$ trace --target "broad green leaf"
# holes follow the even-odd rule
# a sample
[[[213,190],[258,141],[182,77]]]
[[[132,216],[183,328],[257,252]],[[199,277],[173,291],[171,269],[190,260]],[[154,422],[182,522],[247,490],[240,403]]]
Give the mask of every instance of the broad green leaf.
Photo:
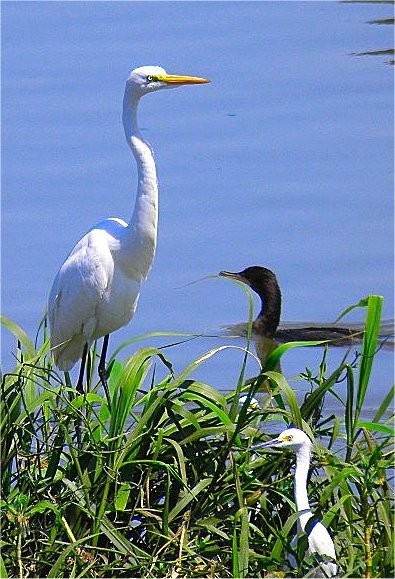
[[[370,431],[380,432],[381,433],[389,436],[393,436],[395,435],[395,431],[394,427],[388,426],[384,424],[377,423],[369,421],[359,420],[356,424],[356,428],[364,428]]]

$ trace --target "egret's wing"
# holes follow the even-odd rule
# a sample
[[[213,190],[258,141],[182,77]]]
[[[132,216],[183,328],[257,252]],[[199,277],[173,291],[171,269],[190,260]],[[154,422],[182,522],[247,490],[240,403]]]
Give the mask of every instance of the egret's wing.
[[[90,341],[97,323],[96,312],[104,293],[111,282],[114,270],[114,262],[108,244],[105,231],[93,229],[80,240],[70,254],[59,271],[56,277],[50,293],[48,309],[51,333],[51,343],[57,366],[62,369],[70,369],[81,356],[84,344]]]
[[[336,559],[336,554],[333,541],[326,527],[318,520],[308,535],[309,551],[311,553],[317,553],[325,558],[326,557],[333,559],[333,563],[332,561],[321,562],[320,566],[325,574],[321,576],[331,577],[336,575],[337,570]],[[320,576],[317,574],[314,576]]]

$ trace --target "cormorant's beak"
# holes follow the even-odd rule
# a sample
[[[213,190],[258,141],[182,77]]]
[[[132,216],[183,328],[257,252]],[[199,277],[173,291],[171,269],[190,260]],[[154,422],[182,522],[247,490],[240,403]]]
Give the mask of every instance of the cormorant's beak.
[[[173,75],[165,74],[163,75],[158,75],[157,78],[159,81],[164,82],[170,85],[180,85],[195,84],[199,84],[210,83],[211,81],[205,78],[199,77],[180,75]]]
[[[220,271],[219,274],[219,276],[226,277],[239,281],[245,284],[249,285],[248,281],[242,276],[238,272]]]

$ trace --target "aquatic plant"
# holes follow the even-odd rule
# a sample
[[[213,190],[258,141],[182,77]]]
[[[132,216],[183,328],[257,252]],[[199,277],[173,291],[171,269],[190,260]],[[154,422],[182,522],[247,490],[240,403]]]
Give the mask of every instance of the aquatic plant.
[[[97,352],[92,349],[85,395],[76,392],[71,376],[58,373],[52,365],[45,325],[40,346],[34,345],[19,326],[4,318],[3,323],[18,340],[16,368],[3,376],[1,397],[2,521],[1,577],[223,577],[306,576],[313,563],[304,556],[305,540],[292,544],[296,520],[292,483],[292,455],[266,456],[255,453],[250,447],[290,422],[303,429],[315,440],[309,489],[312,507],[331,531],[342,576],[392,577],[394,570],[392,451],[393,432],[391,412],[393,389],[378,404],[373,417],[365,414],[365,401],[370,382],[371,369],[377,358],[377,339],[382,299],[372,295],[358,305],[366,310],[365,334],[359,353],[347,352],[337,369],[328,370],[329,351],[325,349],[319,369],[304,369],[299,378],[309,386],[304,400],[298,400],[292,386],[276,368],[289,349],[307,344],[284,344],[272,352],[257,377],[245,379],[250,344],[248,335],[244,357],[234,389],[225,393],[193,377],[197,368],[230,347],[227,343],[197,356],[184,370],[177,374],[163,348],[141,347],[125,361],[121,361],[122,349],[113,354],[108,368],[108,383],[112,400],[111,413],[96,376]],[[327,410],[329,397],[337,402],[338,412],[330,415]],[[76,422],[82,431],[81,448],[76,445]],[[296,560],[296,567],[290,567],[290,553]],[[253,315],[250,295],[250,321]]]

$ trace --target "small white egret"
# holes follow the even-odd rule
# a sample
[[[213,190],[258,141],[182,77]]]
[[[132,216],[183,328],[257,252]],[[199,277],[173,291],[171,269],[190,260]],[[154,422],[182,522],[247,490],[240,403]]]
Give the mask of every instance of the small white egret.
[[[106,379],[105,360],[109,334],[127,324],[135,312],[142,282],[147,276],[155,254],[158,216],[158,190],[156,169],[152,149],[140,133],[137,120],[137,109],[141,97],[158,90],[192,84],[199,84],[211,82],[204,78],[167,74],[163,68],[156,66],[143,66],[132,71],[127,79],[123,102],[123,122],[126,139],[137,162],[138,184],[134,209],[129,224],[118,218],[109,218],[97,224],[76,244],[56,275],[49,297],[48,308],[52,352],[58,369],[69,371],[81,357],[81,367],[77,388],[81,392],[87,351],[94,340],[104,337],[98,371],[108,398]]]
[[[301,430],[294,427],[290,427],[284,431],[276,438],[266,442],[257,444],[252,447],[255,450],[263,448],[290,449],[296,454],[296,468],[294,478],[294,494],[296,507],[298,515],[298,534],[305,532],[308,538],[308,554],[316,553],[320,555],[334,560],[320,562],[319,566],[315,571],[314,577],[331,577],[335,576],[337,571],[336,558],[336,554],[333,541],[326,527],[313,514],[310,507],[307,489],[307,479],[310,461],[312,443],[308,436]]]

